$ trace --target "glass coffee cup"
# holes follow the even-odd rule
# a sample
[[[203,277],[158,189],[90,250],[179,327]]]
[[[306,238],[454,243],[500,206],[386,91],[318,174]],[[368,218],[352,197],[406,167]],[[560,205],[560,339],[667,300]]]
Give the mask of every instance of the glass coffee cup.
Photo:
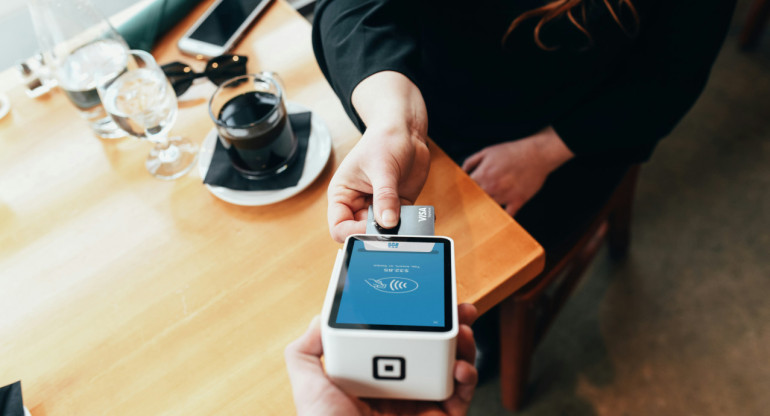
[[[280,173],[288,168],[296,156],[298,143],[289,121],[282,88],[274,74],[264,72],[236,77],[225,82],[218,87],[209,103],[209,113],[216,126],[220,142],[226,150],[232,165],[240,174],[250,179],[262,179]]]

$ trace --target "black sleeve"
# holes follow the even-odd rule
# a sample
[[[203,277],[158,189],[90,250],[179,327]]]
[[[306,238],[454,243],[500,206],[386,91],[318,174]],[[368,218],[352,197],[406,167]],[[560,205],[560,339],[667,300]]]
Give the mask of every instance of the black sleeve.
[[[365,78],[375,73],[388,70],[399,72],[406,76],[419,87],[416,71],[419,65],[419,49],[417,31],[416,2],[404,0],[320,0],[316,6],[312,34],[313,49],[318,63],[324,75],[341,101],[346,111],[360,131],[366,128],[352,106],[351,97],[354,88]]]
[[[607,153],[638,162],[649,158],[657,142],[669,133],[692,106],[704,88],[712,65],[724,40],[736,0],[684,0],[662,2],[653,18],[644,20],[639,40],[620,71],[587,99],[551,125],[574,154],[590,154]]]

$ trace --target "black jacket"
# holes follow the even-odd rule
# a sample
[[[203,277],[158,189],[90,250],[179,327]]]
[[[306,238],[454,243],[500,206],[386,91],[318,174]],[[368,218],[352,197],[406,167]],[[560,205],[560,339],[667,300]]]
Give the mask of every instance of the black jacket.
[[[500,44],[504,33],[513,19],[524,11],[545,3],[541,0],[422,1],[418,0],[321,0],[317,3],[313,28],[313,46],[320,67],[359,130],[365,128],[352,107],[350,96],[355,86],[368,75],[385,70],[395,70],[409,77],[421,89],[428,111],[429,135],[456,160],[491,144],[528,136],[550,124],[575,155],[610,156],[616,160],[637,161],[648,159],[657,142],[668,134],[694,103],[704,87],[727,30],[736,0],[632,0],[640,16],[639,34],[631,38],[614,22],[602,0],[587,0],[588,27],[592,42],[564,17],[544,27],[541,38],[546,45],[559,47],[554,51],[545,51],[534,44],[533,31],[537,18],[527,20],[515,30],[504,47]],[[632,27],[631,14],[623,8],[616,10],[627,27]]]

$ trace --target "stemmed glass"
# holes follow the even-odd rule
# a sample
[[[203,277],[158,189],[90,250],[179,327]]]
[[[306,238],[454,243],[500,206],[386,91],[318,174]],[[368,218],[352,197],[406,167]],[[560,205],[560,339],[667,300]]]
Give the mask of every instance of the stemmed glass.
[[[156,178],[168,180],[175,179],[185,174],[193,167],[197,154],[197,146],[187,139],[179,137],[168,137],[168,133],[176,119],[178,108],[175,92],[161,69],[149,53],[139,50],[130,50],[128,58],[128,64],[125,72],[112,81],[99,86],[98,91],[106,111],[121,129],[138,138],[145,138],[155,144],[145,163],[147,170]]]

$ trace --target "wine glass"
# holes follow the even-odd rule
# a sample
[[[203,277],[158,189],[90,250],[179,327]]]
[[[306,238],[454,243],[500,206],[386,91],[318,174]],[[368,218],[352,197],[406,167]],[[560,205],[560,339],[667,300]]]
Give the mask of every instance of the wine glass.
[[[197,154],[197,146],[185,138],[167,136],[176,119],[178,108],[175,92],[161,69],[149,53],[139,50],[131,50],[128,54],[128,62],[125,72],[112,81],[99,86],[98,91],[107,112],[120,128],[135,137],[147,139],[155,144],[145,163],[147,170],[156,178],[168,180],[175,179],[185,174],[193,167]]]

